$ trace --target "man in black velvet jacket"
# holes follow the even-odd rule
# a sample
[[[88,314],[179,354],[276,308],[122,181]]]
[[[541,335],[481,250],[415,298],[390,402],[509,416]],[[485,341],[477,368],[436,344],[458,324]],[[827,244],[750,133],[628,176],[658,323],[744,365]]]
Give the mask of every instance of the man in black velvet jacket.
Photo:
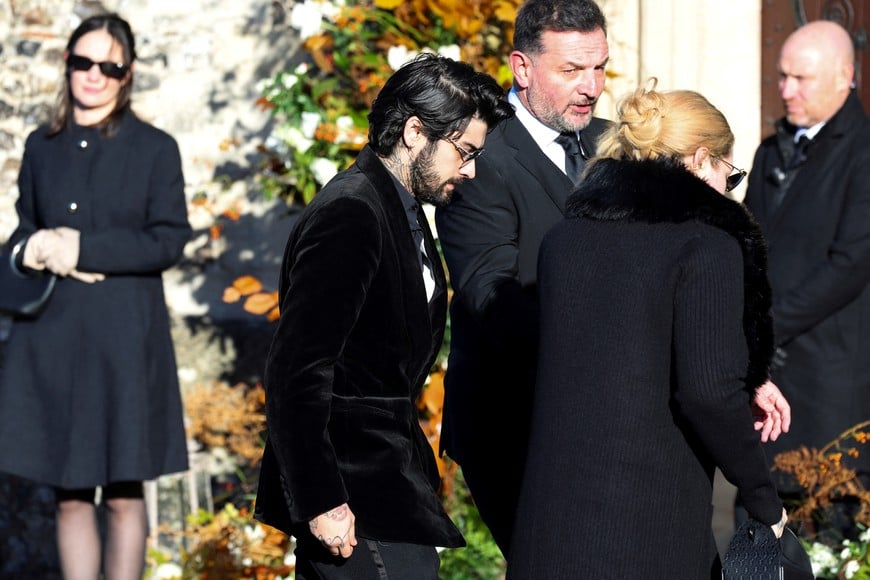
[[[416,401],[442,342],[446,313],[446,283],[437,250],[419,203],[447,204],[457,183],[475,177],[475,159],[482,151],[488,130],[513,113],[500,87],[490,77],[442,56],[424,55],[401,68],[385,83],[369,114],[369,142],[352,167],[336,176],[304,211],[288,240],[280,280],[281,315],[267,360],[265,377],[268,441],[263,460],[256,512],[259,519],[297,537],[297,578],[394,578],[436,579],[439,561],[434,546],[459,547],[464,539],[444,512],[436,492],[440,482],[432,450],[418,423]]]

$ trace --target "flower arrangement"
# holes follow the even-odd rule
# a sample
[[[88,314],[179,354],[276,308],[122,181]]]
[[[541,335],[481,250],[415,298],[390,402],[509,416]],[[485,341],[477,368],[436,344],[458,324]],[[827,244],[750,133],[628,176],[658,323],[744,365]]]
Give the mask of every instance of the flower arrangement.
[[[870,498],[870,494],[849,463],[861,456],[861,447],[870,441],[870,421],[865,421],[850,428],[820,449],[804,447],[778,454],[774,459],[774,469],[790,476],[803,489],[797,505],[788,506],[790,521],[801,529],[804,544],[810,557],[816,577],[820,580],[834,580],[843,579],[870,580]],[[825,527],[835,503],[846,501],[857,507],[853,522],[860,531],[856,537],[832,539],[826,532]]]
[[[295,4],[291,14],[291,25],[298,29],[303,41],[304,60],[293,69],[261,82],[259,106],[272,111],[278,122],[261,149],[265,160],[262,167],[261,184],[267,197],[279,196],[289,201],[308,203],[331,177],[351,164],[367,139],[369,108],[378,91],[393,71],[422,51],[432,51],[466,62],[491,75],[506,87],[510,85],[511,75],[507,63],[513,37],[513,23],[520,0],[411,0],[305,0]]]

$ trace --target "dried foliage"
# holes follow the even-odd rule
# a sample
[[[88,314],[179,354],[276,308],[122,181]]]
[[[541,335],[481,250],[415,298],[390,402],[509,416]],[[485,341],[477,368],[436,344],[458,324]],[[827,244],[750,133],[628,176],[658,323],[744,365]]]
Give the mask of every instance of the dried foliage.
[[[831,507],[834,501],[846,499],[857,500],[861,506],[855,519],[859,523],[870,528],[870,493],[858,478],[854,469],[849,466],[850,461],[859,457],[863,447],[870,439],[870,421],[865,421],[847,430],[821,449],[803,447],[779,454],[774,459],[774,469],[793,477],[803,490],[802,502],[789,515],[791,521],[801,523],[811,537],[817,532],[815,523],[823,512]]]
[[[265,392],[261,384],[250,387],[243,383],[233,386],[220,382],[209,385],[197,385],[186,394],[184,402],[186,414],[188,418],[187,431],[188,437],[196,440],[208,448],[224,448],[251,466],[255,465],[261,460],[263,447],[262,434],[265,428]]]

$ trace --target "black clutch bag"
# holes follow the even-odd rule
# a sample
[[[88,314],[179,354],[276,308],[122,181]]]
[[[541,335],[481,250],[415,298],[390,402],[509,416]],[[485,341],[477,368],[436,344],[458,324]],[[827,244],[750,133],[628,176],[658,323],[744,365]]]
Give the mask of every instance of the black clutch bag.
[[[15,318],[37,316],[50,297],[56,282],[56,275],[45,271],[35,272],[24,272],[16,264],[17,255],[23,246],[24,242],[20,242],[10,251],[0,248],[0,316]]]
[[[781,538],[777,539],[773,531],[769,526],[750,518],[735,531],[723,559],[723,580],[815,580],[809,557],[796,535],[787,526],[784,530]]]

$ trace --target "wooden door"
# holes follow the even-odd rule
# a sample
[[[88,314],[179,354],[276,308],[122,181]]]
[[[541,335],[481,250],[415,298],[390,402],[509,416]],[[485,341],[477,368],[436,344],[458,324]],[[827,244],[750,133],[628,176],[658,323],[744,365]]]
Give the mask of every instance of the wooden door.
[[[762,39],[761,94],[762,98],[761,133],[765,137],[773,132],[773,122],[783,116],[783,109],[777,86],[778,77],[777,64],[780,48],[789,34],[801,25],[809,21],[823,19],[834,21],[844,26],[850,33],[856,48],[856,83],[859,96],[866,109],[870,109],[870,56],[868,46],[868,32],[870,28],[870,9],[868,0],[762,0]]]

